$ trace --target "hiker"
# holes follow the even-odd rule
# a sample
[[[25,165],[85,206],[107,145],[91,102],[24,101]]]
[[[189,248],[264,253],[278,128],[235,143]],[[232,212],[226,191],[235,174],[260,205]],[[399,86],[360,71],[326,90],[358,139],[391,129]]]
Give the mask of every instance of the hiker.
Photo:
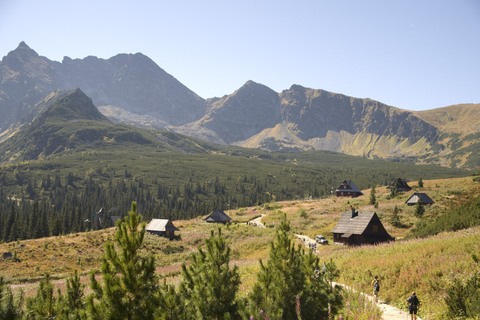
[[[322,268],[322,274],[324,277],[326,270],[326,262],[324,262]]]
[[[377,302],[378,302],[378,293],[380,289],[379,279],[378,276],[375,276],[374,280],[372,282],[373,291],[374,301]]]
[[[420,302],[415,293],[416,292],[412,292],[412,294],[407,300],[408,307],[410,315],[412,320],[416,320],[417,318],[417,312],[420,306]]]

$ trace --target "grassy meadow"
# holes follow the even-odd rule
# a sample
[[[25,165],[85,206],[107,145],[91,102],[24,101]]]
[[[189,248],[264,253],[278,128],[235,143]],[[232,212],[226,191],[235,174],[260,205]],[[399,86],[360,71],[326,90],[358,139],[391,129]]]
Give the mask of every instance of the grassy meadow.
[[[232,249],[232,262],[238,265],[242,281],[239,295],[244,296],[256,282],[256,275],[260,270],[258,259],[267,259],[273,235],[282,215],[286,214],[291,224],[293,232],[313,238],[318,234],[324,235],[332,243],[331,231],[344,211],[354,207],[358,210],[377,212],[386,230],[398,240],[393,243],[353,248],[334,245],[318,246],[317,250],[321,260],[333,260],[341,272],[339,282],[370,294],[372,278],[377,274],[381,280],[380,300],[405,309],[405,300],[412,291],[416,291],[423,305],[420,316],[424,319],[440,319],[446,308],[444,301],[447,289],[455,278],[466,279],[480,269],[477,257],[480,257],[480,227],[454,232],[446,231],[438,235],[424,239],[408,239],[408,233],[419,218],[414,216],[415,207],[404,204],[413,192],[426,192],[436,203],[426,209],[423,219],[432,219],[476,196],[480,193],[480,184],[474,182],[472,177],[461,178],[434,180],[424,180],[424,188],[419,188],[416,181],[408,183],[414,190],[389,198],[390,191],[380,186],[375,189],[378,209],[369,204],[371,190],[364,190],[365,195],[356,199],[331,197],[316,200],[275,202],[226,212],[236,222],[228,226],[222,226],[222,233]],[[77,269],[86,283],[88,271],[99,270],[105,242],[113,240],[115,229],[104,230],[70,234],[53,237],[0,244],[0,252],[12,252],[17,260],[0,260],[1,275],[17,290],[24,290],[27,295],[33,295],[37,281],[48,271],[59,287],[64,287],[63,279],[73,274]],[[151,254],[155,256],[158,274],[169,283],[178,283],[181,278],[181,263],[189,263],[189,257],[219,225],[208,224],[199,219],[173,222],[179,230],[177,239],[173,241],[147,234],[142,249],[142,254]],[[244,223],[261,216],[266,228],[255,227]],[[392,214],[396,205],[399,210],[400,226],[392,226]],[[297,240],[298,245],[303,245],[301,241]]]

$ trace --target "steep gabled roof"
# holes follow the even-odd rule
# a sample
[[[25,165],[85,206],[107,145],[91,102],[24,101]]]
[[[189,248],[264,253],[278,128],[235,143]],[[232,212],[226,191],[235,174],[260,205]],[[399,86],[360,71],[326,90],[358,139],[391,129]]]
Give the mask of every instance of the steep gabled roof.
[[[363,234],[370,222],[377,214],[373,212],[355,211],[353,214],[354,209],[349,211],[345,211],[335,227],[331,232],[336,233],[347,235],[346,236],[354,234],[355,235],[359,235]]]
[[[407,184],[407,183],[405,179],[404,179],[399,178],[394,181],[393,185],[386,187],[392,190],[396,188],[397,188],[398,191],[409,191],[413,189]]]
[[[231,220],[233,220],[225,214],[226,213],[221,210],[216,210],[206,218],[205,219],[206,222],[222,222],[222,223],[230,221]]]
[[[344,192],[357,192],[361,194],[363,194],[360,189],[356,186],[352,180],[344,180],[341,185],[341,186],[345,186],[348,188],[342,189],[339,188],[335,191]]]
[[[116,225],[117,220],[122,219],[122,216],[118,215],[114,215],[110,216],[111,222],[114,224],[112,225]]]
[[[172,222],[168,219],[152,219],[150,223],[146,226],[146,231],[158,232],[175,231],[179,231],[179,229],[174,226]]]
[[[416,204],[419,200],[424,204],[434,204],[434,201],[425,193],[415,193],[404,203],[409,204]]]

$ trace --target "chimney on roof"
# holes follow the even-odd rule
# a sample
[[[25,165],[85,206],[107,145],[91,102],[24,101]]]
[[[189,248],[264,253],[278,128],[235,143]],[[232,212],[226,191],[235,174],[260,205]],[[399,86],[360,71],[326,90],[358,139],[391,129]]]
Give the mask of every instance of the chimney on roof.
[[[358,216],[358,211],[354,211],[356,210],[352,207],[352,214],[351,218],[356,218],[354,217]]]

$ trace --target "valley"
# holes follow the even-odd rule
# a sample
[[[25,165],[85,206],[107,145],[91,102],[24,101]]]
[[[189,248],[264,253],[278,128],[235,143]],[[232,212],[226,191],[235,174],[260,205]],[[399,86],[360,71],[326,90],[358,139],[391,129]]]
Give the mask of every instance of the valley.
[[[370,292],[370,279],[377,274],[382,280],[381,300],[403,308],[404,297],[412,290],[419,292],[425,307],[422,315],[435,314],[445,309],[444,297],[449,282],[458,277],[465,277],[478,268],[470,255],[480,255],[480,231],[478,227],[454,232],[444,232],[434,237],[403,240],[420,218],[414,216],[414,208],[404,204],[410,193],[403,193],[389,200],[389,191],[384,187],[376,187],[378,209],[369,204],[369,190],[363,190],[365,195],[355,199],[331,197],[325,199],[273,202],[261,206],[249,207],[226,211],[235,223],[223,227],[222,233],[232,250],[232,263],[239,267],[241,277],[240,296],[245,295],[251,288],[259,271],[258,259],[268,255],[269,246],[282,214],[286,214],[292,229],[292,233],[305,235],[313,238],[318,234],[325,235],[332,244],[331,232],[342,212],[353,207],[365,211],[376,210],[388,232],[397,239],[394,243],[355,248],[333,245],[316,247],[321,261],[334,260],[340,271],[338,282],[346,284],[366,293]],[[90,270],[98,270],[105,242],[113,240],[114,229],[101,230],[68,234],[33,240],[21,240],[0,245],[0,252],[16,252],[16,261],[0,259],[0,267],[8,282],[22,284],[14,288],[24,288],[28,296],[37,290],[27,283],[38,281],[48,271],[62,288],[63,279],[71,275],[74,270],[85,276],[84,283],[88,282],[86,276]],[[156,263],[156,272],[170,284],[178,284],[182,264],[188,261],[189,257],[218,226],[206,223],[199,218],[174,222],[180,230],[178,239],[171,241],[148,233],[141,251],[143,255],[154,255]],[[480,186],[470,177],[452,179],[424,180],[424,188],[419,188],[414,181],[409,183],[413,188],[412,192],[427,192],[436,203],[427,208],[423,218],[429,220],[476,197],[480,192]],[[399,218],[402,226],[396,227],[391,224],[394,206],[400,207]],[[266,228],[250,227],[245,223],[259,217]],[[296,240],[297,244],[303,246],[301,240]]]
[[[480,104],[476,103],[449,106],[423,111],[410,111],[396,108],[372,99],[357,98],[294,84],[281,92],[276,92],[264,85],[250,80],[234,92],[223,96],[203,99],[158,66],[148,57],[140,53],[132,54],[120,54],[108,59],[102,59],[92,56],[82,59],[64,58],[62,62],[52,61],[40,55],[22,41],[18,47],[3,58],[0,64],[0,141],[5,140],[31,121],[44,110],[47,101],[52,99],[52,95],[79,89],[92,100],[93,105],[112,121],[150,130],[169,130],[225,146],[236,146],[282,152],[317,150],[337,152],[372,159],[380,159],[419,164],[428,164],[476,171],[480,169],[478,154],[479,145]],[[1,160],[12,161],[16,158]]]
[[[371,293],[370,280],[376,275],[382,279],[381,301],[402,308],[409,293],[417,290],[424,306],[420,315],[424,319],[455,318],[457,310],[465,311],[480,298],[471,288],[478,287],[480,251],[480,170],[480,104],[470,103],[422,111],[402,110],[368,98],[357,98],[294,84],[280,93],[251,80],[231,94],[204,100],[141,53],[120,54],[105,60],[92,56],[82,59],[64,58],[62,62],[50,61],[23,42],[0,61],[0,279],[17,294],[24,291],[30,311],[35,296],[48,278],[61,290],[57,297],[70,290],[71,277],[78,274],[86,295],[96,292],[95,304],[90,299],[90,314],[112,296],[103,294],[98,284],[104,274],[116,275],[103,264],[121,245],[115,220],[125,218],[130,207],[137,209],[145,223],[156,217],[172,220],[179,230],[173,240],[146,233],[137,252],[151,275],[144,277],[146,288],[162,291],[161,296],[133,294],[145,309],[147,298],[176,308],[170,299],[179,299],[175,288],[194,298],[193,287],[205,284],[205,280],[184,284],[204,271],[201,250],[225,250],[226,268],[236,266],[230,277],[217,286],[241,312],[257,312],[263,298],[257,283],[269,284],[270,271],[285,275],[277,284],[271,304],[288,304],[291,318],[300,308],[294,300],[324,316],[345,302],[342,313],[357,312],[379,319],[379,310],[367,302],[359,304],[358,292]],[[351,212],[352,220],[356,211],[373,212],[394,242],[354,247],[340,246],[332,233],[344,212]],[[336,197],[336,190],[344,180],[352,180],[364,194],[357,198]],[[222,226],[206,223],[203,219],[214,210],[225,210],[233,222]],[[292,256],[285,255],[281,261],[271,254],[274,240],[295,245]],[[300,238],[313,239],[318,235],[326,236],[330,245],[317,246],[315,254],[310,256]],[[404,202],[415,192],[427,193],[434,204],[409,206]],[[329,264],[328,275],[321,279],[308,272],[318,262]],[[405,179],[413,190],[400,193],[394,186],[398,178]],[[286,281],[302,282],[302,292],[290,292]],[[341,293],[332,285],[334,280],[355,290]],[[13,305],[0,298],[0,311]],[[187,304],[178,310],[195,311]],[[195,303],[203,304],[200,293]],[[353,234],[342,232],[347,239]],[[130,231],[138,233],[138,225]],[[155,283],[158,277],[164,286]]]

